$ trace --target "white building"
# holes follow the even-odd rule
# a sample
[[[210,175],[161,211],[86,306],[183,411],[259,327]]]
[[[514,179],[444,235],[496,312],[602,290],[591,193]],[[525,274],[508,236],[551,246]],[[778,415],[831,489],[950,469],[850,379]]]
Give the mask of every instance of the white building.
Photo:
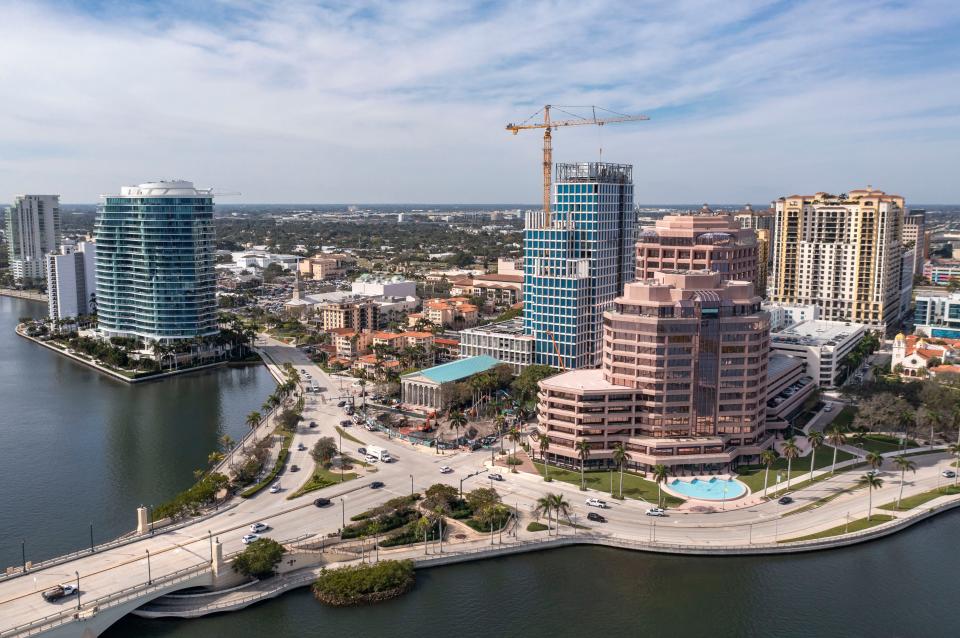
[[[960,338],[960,293],[940,295],[924,295],[916,297],[916,305],[914,317],[915,330],[917,334],[929,337],[956,339]]]
[[[492,357],[511,366],[515,374],[519,374],[526,367],[534,363],[535,340],[533,336],[524,333],[522,318],[516,318],[507,321],[481,326],[460,331],[460,357],[465,358],[482,355]]]
[[[8,247],[10,268],[17,283],[42,283],[46,276],[46,255],[57,251],[61,241],[61,226],[59,200],[59,195],[34,195],[23,194],[15,196],[13,204],[5,209],[6,240]]]
[[[398,275],[362,274],[352,283],[351,289],[354,294],[381,297],[401,297],[416,296],[416,282],[404,278]]]
[[[801,322],[820,319],[821,314],[819,306],[812,304],[794,304],[784,303],[764,302],[761,307],[770,314],[770,326],[771,332],[776,332],[793,325]]]
[[[779,353],[804,359],[806,360],[806,374],[816,381],[822,388],[831,388],[836,386],[844,357],[865,337],[867,325],[847,322],[813,320],[796,324],[776,333],[771,333],[771,353]]]
[[[292,270],[296,269],[298,262],[301,257],[297,255],[281,254],[276,254],[260,249],[251,249],[251,250],[235,252],[232,253],[233,269],[238,271],[255,267],[256,268],[265,269],[270,265],[275,263],[279,264],[286,270]]]
[[[96,285],[96,244],[92,242],[75,243],[71,241],[63,243],[59,254],[47,254],[48,294],[49,318],[59,320],[95,313]]]

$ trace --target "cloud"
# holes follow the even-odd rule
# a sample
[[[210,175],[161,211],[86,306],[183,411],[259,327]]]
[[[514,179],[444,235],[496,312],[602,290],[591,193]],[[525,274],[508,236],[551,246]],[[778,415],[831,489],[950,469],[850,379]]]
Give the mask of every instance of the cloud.
[[[600,128],[564,129],[555,136],[555,160],[572,162],[605,159],[634,163],[639,202],[761,202],[790,191],[843,190],[868,183],[900,192],[913,201],[960,201],[960,191],[949,172],[960,127],[958,68],[960,8],[949,2],[799,1],[716,2],[684,0],[669,3],[547,0],[536,2],[258,2],[250,0],[209,3],[5,3],[0,6],[0,61],[0,200],[23,191],[60,191],[65,201],[89,201],[124,184],[175,176],[242,193],[246,202],[537,202],[539,187],[539,133],[506,134],[504,124],[525,118],[545,104],[596,104],[621,112],[649,112],[651,122]]]

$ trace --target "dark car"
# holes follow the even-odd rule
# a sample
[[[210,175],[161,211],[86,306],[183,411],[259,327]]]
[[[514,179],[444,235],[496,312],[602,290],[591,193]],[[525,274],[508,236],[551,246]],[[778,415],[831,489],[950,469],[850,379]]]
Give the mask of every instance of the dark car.
[[[792,503],[793,501],[792,497],[788,496],[783,496],[777,501],[781,505],[787,505]]]
[[[331,505],[331,500],[327,498],[319,497],[321,498],[316,498],[313,502],[316,507],[325,507]]]
[[[298,465],[292,465],[290,469],[291,472],[298,472],[300,468],[299,467]]]
[[[504,479],[502,475],[498,473],[492,473],[488,475],[490,479],[496,481],[504,481]]]
[[[358,451],[358,453],[362,455],[366,455],[366,448],[364,447],[359,447],[357,451]]]
[[[317,423],[315,421],[311,421],[309,424],[309,428],[315,428],[317,427]]]
[[[342,400],[337,403],[338,408],[339,407],[343,407],[346,405],[346,401],[344,400]]]
[[[587,515],[588,520],[603,523],[607,522],[607,519],[603,516],[595,512],[589,512]]]
[[[351,420],[347,419],[348,420],[344,420],[340,421],[340,425],[344,427],[350,427],[352,423]]]
[[[370,484],[370,488],[373,489],[379,489],[384,487],[386,485],[382,482],[378,481],[375,481]]]

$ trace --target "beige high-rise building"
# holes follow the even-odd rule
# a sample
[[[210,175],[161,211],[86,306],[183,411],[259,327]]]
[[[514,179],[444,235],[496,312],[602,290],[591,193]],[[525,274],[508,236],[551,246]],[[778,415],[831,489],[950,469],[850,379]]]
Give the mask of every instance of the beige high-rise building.
[[[911,244],[915,246],[913,273],[923,275],[923,267],[929,256],[929,234],[926,230],[925,223],[925,209],[911,209],[905,213],[902,235],[903,244],[907,247]]]
[[[823,319],[862,323],[882,332],[894,328],[900,317],[900,273],[903,248],[901,242],[904,205],[903,197],[868,188],[837,196],[822,192],[811,195],[793,195],[775,201],[776,221],[773,244],[773,270],[770,278],[771,300],[776,303],[815,304],[821,307]]]

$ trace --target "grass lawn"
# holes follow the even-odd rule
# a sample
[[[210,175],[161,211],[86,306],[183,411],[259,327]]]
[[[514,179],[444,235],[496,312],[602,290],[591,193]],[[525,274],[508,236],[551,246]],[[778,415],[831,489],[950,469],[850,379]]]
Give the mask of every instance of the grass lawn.
[[[868,452],[873,452],[881,454],[896,451],[900,449],[899,438],[880,434],[872,434],[867,435],[862,445],[858,443],[855,439],[851,438],[847,441],[852,445]],[[906,442],[906,448],[916,447],[917,442],[909,439]]]
[[[529,532],[534,532],[545,531],[549,528],[547,525],[539,522],[534,521],[529,523],[526,529]]]
[[[869,521],[865,518],[850,521],[849,525],[842,525],[809,535],[785,540],[777,541],[780,543],[784,543],[819,539],[842,535],[846,533],[851,533],[864,530],[895,519],[893,516],[881,514],[874,514]]]
[[[838,426],[843,429],[848,430],[852,426],[853,420],[856,414],[856,408],[848,405],[842,408],[828,428],[834,426]]]
[[[753,492],[762,492],[766,467],[762,465],[754,466],[741,466],[737,468],[738,478],[750,487]],[[792,490],[798,486],[797,479],[806,479],[810,472],[811,454],[793,460],[790,473]],[[778,471],[782,476],[780,487],[786,488],[788,460],[780,456],[771,466],[769,477],[769,486],[771,494],[776,486],[776,478]],[[817,450],[814,469],[829,469],[833,461],[833,449],[825,446]],[[839,450],[837,454],[837,463],[855,458],[852,454]]]
[[[877,507],[879,509],[894,511],[906,511],[915,508],[941,496],[960,494],[960,487],[952,485],[910,496],[904,497],[900,503],[900,509],[896,508],[896,500]]]
[[[317,467],[309,481],[304,484],[301,488],[286,498],[289,500],[310,492],[324,488],[341,482],[341,476],[339,472],[335,472],[321,467]],[[357,478],[358,474],[345,472],[342,478],[342,482],[346,482]]]
[[[335,426],[336,431],[345,439],[361,445],[366,445],[365,442],[355,437],[348,433],[345,429],[340,426]]]
[[[807,512],[818,508],[845,494],[850,494],[857,490],[864,489],[866,486],[856,485],[849,488],[836,490],[835,492],[825,497],[819,499],[800,508],[788,512],[783,516],[788,516]]]
[[[624,472],[623,479],[623,496],[644,500],[651,503],[656,503],[658,496],[658,488],[657,484],[633,473]],[[586,471],[584,484],[591,489],[610,493],[610,471]],[[548,474],[551,479],[561,481],[580,487],[580,472],[573,470],[569,470],[550,466]],[[666,506],[676,506],[682,504],[684,500],[663,492],[663,501]],[[613,471],[613,494],[619,495],[619,472]],[[534,464],[540,474],[544,476],[544,467],[542,463],[536,461]]]

